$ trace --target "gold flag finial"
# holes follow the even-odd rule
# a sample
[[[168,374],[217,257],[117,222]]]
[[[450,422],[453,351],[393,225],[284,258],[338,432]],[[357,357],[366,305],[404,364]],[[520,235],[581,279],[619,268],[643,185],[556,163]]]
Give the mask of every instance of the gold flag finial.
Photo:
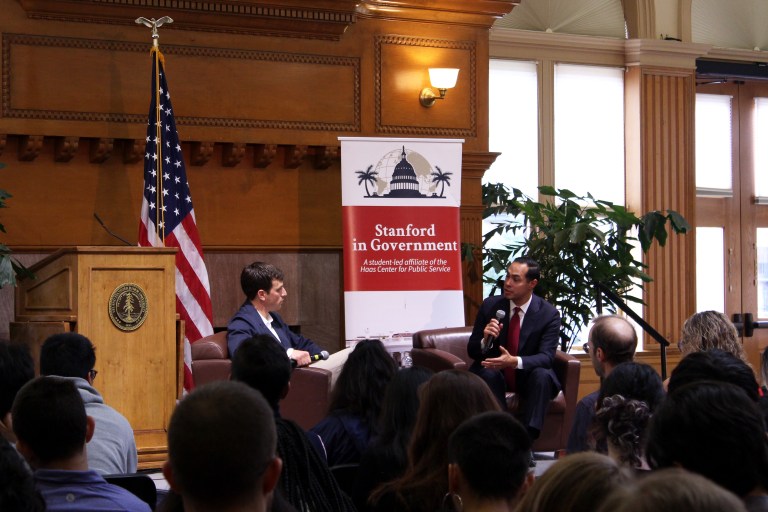
[[[153,18],[149,19],[142,17],[137,18],[135,21],[138,24],[142,24],[152,29],[153,46],[158,47],[158,38],[159,40],[158,28],[163,25],[173,23],[173,19],[168,16],[164,16],[156,20]]]

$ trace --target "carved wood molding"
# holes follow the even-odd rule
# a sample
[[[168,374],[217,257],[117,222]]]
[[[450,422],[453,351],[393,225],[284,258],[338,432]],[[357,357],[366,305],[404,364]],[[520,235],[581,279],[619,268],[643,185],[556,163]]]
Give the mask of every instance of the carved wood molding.
[[[521,0],[441,0],[437,2],[430,0],[364,0],[359,2],[358,12],[361,18],[365,17],[404,20],[408,21],[433,22],[437,19],[444,23],[474,26],[489,28],[499,18],[510,12],[515,6],[519,5]]]
[[[77,153],[79,145],[79,137],[71,136],[66,136],[64,137],[57,137],[54,146],[54,161],[59,162],[69,162]]]
[[[133,164],[143,159],[145,153],[146,141],[143,139],[135,139],[133,140],[123,140],[123,162],[126,164]]]
[[[42,149],[44,137],[41,135],[22,135],[19,140],[18,147],[18,161],[33,161],[38,157]]]
[[[266,168],[272,163],[277,153],[277,144],[257,144],[254,150],[253,166],[257,168]]]
[[[90,140],[89,161],[92,163],[100,164],[106,161],[111,156],[114,145],[114,138],[98,138]]]
[[[176,126],[224,127],[228,128],[356,132],[361,131],[360,68],[360,58],[354,57],[332,56],[187,46],[163,45],[163,53],[167,56],[178,55],[247,61],[326,66],[337,66],[351,70],[352,78],[349,86],[353,90],[352,119],[348,122],[334,122],[319,120],[294,120],[189,116],[175,116]],[[75,49],[100,50],[108,53],[117,52],[148,53],[150,46],[146,44],[116,41],[4,33],[2,40],[2,103],[0,110],[1,117],[28,119],[44,119],[62,121],[91,121],[125,123],[147,123],[146,113],[116,112],[95,112],[38,108],[19,109],[13,107],[11,84],[11,50],[15,45]]]
[[[308,146],[304,145],[288,145],[284,147],[284,168],[289,169],[297,169],[308,152]]]
[[[346,29],[356,21],[355,2],[351,0],[324,0],[317,2],[307,2],[303,0],[274,0],[270,1],[248,0],[189,1],[185,0],[68,0],[18,0],[30,18],[91,23],[133,25],[136,17],[151,14],[157,17],[170,14],[175,22],[162,29],[174,29],[257,35],[271,37],[294,37],[329,40],[339,40]]]
[[[245,155],[246,147],[246,143],[225,143],[222,147],[222,166],[227,167],[233,167],[240,163]]]
[[[430,39],[396,35],[385,35],[376,37],[375,48],[375,114],[376,130],[381,133],[407,135],[458,137],[477,137],[477,88],[475,79],[477,70],[476,53],[476,45],[474,41],[461,41]],[[462,50],[468,52],[469,57],[470,69],[463,70],[469,77],[470,90],[468,107],[470,124],[469,128],[458,128],[419,126],[415,125],[392,125],[384,124],[382,112],[383,79],[384,79],[382,55],[382,48],[386,45],[399,45],[417,48],[434,48]],[[414,86],[414,99],[418,90]],[[414,100],[415,108],[421,108]]]
[[[314,168],[320,170],[328,169],[334,161],[340,158],[340,147],[338,146],[333,147],[329,146],[315,146],[310,149],[314,156]]]
[[[213,155],[214,149],[214,142],[204,141],[192,142],[190,163],[194,166],[201,166],[207,163]]]
[[[6,134],[0,134],[0,154],[1,156],[4,151],[7,143],[7,139],[8,135]]]

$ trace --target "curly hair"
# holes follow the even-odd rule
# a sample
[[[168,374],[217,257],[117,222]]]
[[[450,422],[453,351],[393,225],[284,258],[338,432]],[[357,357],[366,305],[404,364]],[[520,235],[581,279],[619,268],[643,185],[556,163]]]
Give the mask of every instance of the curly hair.
[[[682,328],[682,335],[678,346],[684,356],[691,353],[719,349],[733,354],[748,363],[736,329],[732,322],[722,313],[711,310],[697,313],[687,319]]]
[[[617,451],[620,463],[632,468],[638,468],[642,466],[644,458],[644,447],[647,429],[651,416],[651,411],[648,405],[644,401],[624,398],[621,394],[604,397],[601,407],[597,410],[595,420],[595,438],[599,442],[604,440]]]

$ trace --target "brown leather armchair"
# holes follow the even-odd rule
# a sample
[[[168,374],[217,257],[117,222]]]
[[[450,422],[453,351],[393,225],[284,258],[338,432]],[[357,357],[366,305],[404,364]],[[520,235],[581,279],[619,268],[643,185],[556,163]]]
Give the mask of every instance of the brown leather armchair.
[[[331,389],[332,377],[332,372],[326,369],[313,367],[294,368],[291,377],[291,388],[287,396],[280,404],[280,410],[282,417],[293,420],[306,430],[312,427],[325,417],[327,413]],[[191,344],[192,372],[196,386],[219,380],[229,380],[231,371],[231,361],[228,355],[226,330],[201,339]]]
[[[558,452],[565,449],[573,421],[577,400],[580,371],[580,362],[574,357],[558,350],[553,363],[553,368],[561,383],[562,389],[550,404],[541,434],[532,447],[536,451],[551,451]],[[467,344],[472,331],[472,326],[418,331],[413,335],[413,349],[411,354],[414,364],[426,367],[436,371],[451,369],[468,369],[472,362],[467,353]],[[506,399],[509,410],[514,413],[518,408],[518,400],[514,393],[507,393]]]

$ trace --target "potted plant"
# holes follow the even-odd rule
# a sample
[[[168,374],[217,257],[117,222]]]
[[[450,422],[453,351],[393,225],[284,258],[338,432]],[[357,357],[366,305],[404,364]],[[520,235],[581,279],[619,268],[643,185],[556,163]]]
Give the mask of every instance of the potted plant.
[[[17,277],[34,277],[34,275],[22,264],[16,259],[11,256],[12,250],[6,245],[0,242],[0,288],[7,285],[15,286]],[[6,200],[13,196],[3,189],[0,189],[0,208],[6,208]],[[0,232],[5,233],[6,231],[3,225],[0,222]],[[6,166],[2,163],[0,163],[0,170]]]
[[[540,194],[547,198],[540,203],[514,188],[511,192],[502,184],[487,184],[483,186],[484,217],[493,227],[484,234],[482,248],[484,281],[492,286],[491,295],[501,286],[509,263],[515,257],[523,254],[537,260],[541,266],[543,276],[535,291],[561,311],[563,346],[569,351],[578,334],[594,315],[597,302],[596,284],[601,282],[626,302],[642,304],[642,300],[631,294],[632,288],[653,280],[644,271],[647,266],[639,258],[638,247],[645,254],[655,242],[664,247],[667,239],[667,222],[675,233],[686,233],[690,228],[688,222],[677,212],[670,210],[649,212],[639,217],[622,206],[608,201],[596,199],[590,194],[579,196],[568,190],[545,186],[539,187]],[[473,258],[473,247],[465,247],[464,258]],[[606,308],[615,311],[610,303]],[[511,234],[517,238],[509,240]]]

